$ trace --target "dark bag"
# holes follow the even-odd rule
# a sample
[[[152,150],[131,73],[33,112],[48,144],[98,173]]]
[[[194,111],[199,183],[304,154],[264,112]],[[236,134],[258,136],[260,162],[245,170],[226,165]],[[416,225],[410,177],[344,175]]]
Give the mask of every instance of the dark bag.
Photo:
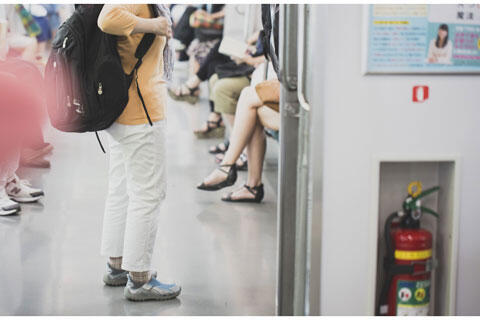
[[[79,5],[71,17],[59,27],[52,45],[52,50],[46,67],[45,78],[47,88],[47,108],[52,125],[59,130],[69,132],[99,131],[110,127],[121,114],[128,103],[128,90],[136,72],[142,63],[142,59],[155,39],[155,34],[145,34],[142,39],[134,55],[138,60],[133,70],[128,74],[124,73],[117,47],[117,37],[103,32],[97,27],[97,20],[103,5]],[[147,118],[151,122],[137,82],[137,91],[142,102]],[[159,16],[156,7],[152,6],[154,16]]]
[[[223,29],[219,29],[201,28],[195,28],[194,31],[195,38],[197,38],[200,42],[204,42],[217,39],[221,39],[223,35]]]
[[[194,30],[190,25],[189,21],[190,17],[198,8],[190,6],[185,9],[185,10],[182,16],[176,25],[174,29],[174,38],[178,40],[182,43],[187,47],[188,47],[195,37]]]
[[[239,64],[237,64],[233,61],[229,61],[229,62],[218,65],[215,69],[215,73],[217,73],[219,79],[225,78],[229,78],[247,76],[251,75],[254,71],[255,67],[252,66],[245,63]]]

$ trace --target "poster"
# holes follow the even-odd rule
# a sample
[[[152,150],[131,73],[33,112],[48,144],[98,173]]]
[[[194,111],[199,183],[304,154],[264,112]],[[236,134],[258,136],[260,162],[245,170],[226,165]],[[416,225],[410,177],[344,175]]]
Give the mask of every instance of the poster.
[[[406,5],[368,5],[368,40],[366,66],[366,73],[480,73],[480,4],[465,4],[431,5],[418,4]]]

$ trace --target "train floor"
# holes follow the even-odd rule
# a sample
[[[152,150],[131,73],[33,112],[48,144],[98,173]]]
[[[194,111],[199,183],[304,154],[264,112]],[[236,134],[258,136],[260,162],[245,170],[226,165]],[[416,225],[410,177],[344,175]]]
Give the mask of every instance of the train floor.
[[[269,139],[263,180],[266,188],[266,196],[262,204],[232,204],[221,202],[220,197],[224,193],[199,191],[194,186],[217,165],[206,149],[221,140],[197,140],[191,130],[205,119],[207,112],[206,87],[202,87],[204,94],[200,104],[194,106],[169,100],[168,111],[168,182],[167,197],[162,206],[153,264],[161,279],[177,281],[184,289],[178,299],[162,302],[131,302],[124,299],[122,287],[105,287],[102,280],[106,259],[99,255],[104,205],[107,186],[107,156],[102,153],[93,134],[73,134],[61,133],[52,129],[46,131],[47,139],[56,146],[51,159],[52,169],[21,169],[20,174],[45,190],[46,196],[39,203],[23,205],[21,214],[0,218],[0,315],[273,315],[275,311],[276,249],[276,208],[277,162],[276,142]],[[236,186],[244,182],[247,173],[241,172]],[[106,135],[101,134],[105,143]]]

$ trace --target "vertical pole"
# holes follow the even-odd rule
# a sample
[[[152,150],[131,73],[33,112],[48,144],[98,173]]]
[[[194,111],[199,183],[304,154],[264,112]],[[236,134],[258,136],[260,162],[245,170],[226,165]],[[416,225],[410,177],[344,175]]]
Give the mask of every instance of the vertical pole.
[[[297,85],[297,28],[298,23],[297,10],[297,5],[284,5],[280,9],[280,52],[279,57],[282,86],[281,85],[280,108],[281,117],[280,134],[279,180],[278,194],[277,229],[277,246],[278,244],[276,311],[277,315],[293,315],[294,309],[295,248],[296,218],[296,204],[297,194],[296,190],[297,180],[298,116],[299,106],[296,89]]]
[[[310,142],[310,137],[309,133],[310,125],[311,108],[306,99],[305,92],[305,83],[307,79],[306,61],[306,57],[308,53],[306,49],[307,44],[306,40],[308,31],[308,23],[309,21],[307,13],[310,7],[306,4],[298,5],[298,26],[297,47],[298,69],[297,73],[298,81],[297,96],[300,107],[299,114],[297,170],[297,186],[296,231],[295,236],[296,240],[295,259],[294,302],[294,316],[301,316],[307,313],[306,306],[307,302],[306,298],[308,286],[308,267],[307,262],[308,258],[307,245],[308,241],[307,234],[309,223],[308,218],[308,214],[310,210],[311,199],[310,158],[309,160]]]

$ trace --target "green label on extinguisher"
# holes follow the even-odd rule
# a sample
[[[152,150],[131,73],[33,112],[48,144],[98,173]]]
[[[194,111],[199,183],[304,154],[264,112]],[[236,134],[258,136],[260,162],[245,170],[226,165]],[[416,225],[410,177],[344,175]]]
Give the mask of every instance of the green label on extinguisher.
[[[409,281],[401,280],[397,282],[397,309],[396,316],[408,316],[412,315],[423,316],[427,316],[429,307],[430,297],[430,280]]]

